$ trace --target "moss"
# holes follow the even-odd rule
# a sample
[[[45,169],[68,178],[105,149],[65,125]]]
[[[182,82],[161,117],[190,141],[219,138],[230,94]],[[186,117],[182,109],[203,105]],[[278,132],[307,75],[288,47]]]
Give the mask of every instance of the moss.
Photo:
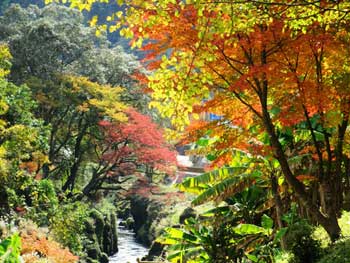
[[[110,214],[107,214],[105,217],[103,232],[102,241],[103,249],[101,249],[105,252],[109,253],[111,251],[112,237],[111,239],[112,233],[112,231],[110,221]]]
[[[118,250],[117,237],[117,221],[116,216],[113,211],[108,213],[102,214],[98,209],[94,209],[90,211],[90,218],[85,221],[87,238],[88,238],[85,245],[85,250],[89,258],[94,259],[99,261],[97,262],[104,262],[105,255],[107,255],[107,260],[109,255],[115,254]]]
[[[86,258],[85,261],[86,259],[86,263],[99,263],[99,261],[91,258]]]
[[[101,247],[103,246],[103,242],[104,228],[105,222],[103,214],[98,211],[99,210],[93,209],[90,214],[90,216],[94,219],[95,223],[95,232],[98,239],[98,242]]]
[[[129,229],[133,228],[135,221],[132,217],[128,217],[125,222],[127,228]]]
[[[85,226],[85,232],[89,237],[93,235],[95,233],[94,220],[90,218],[89,218],[84,222]]]
[[[109,261],[108,255],[106,253],[102,253],[100,259],[100,261],[98,262],[103,263],[108,263]]]
[[[100,257],[101,253],[100,247],[96,240],[93,240],[92,243],[89,244],[85,246],[86,252],[88,257],[94,259],[98,259]]]
[[[112,237],[111,252],[113,254],[117,252],[118,252],[118,232],[117,219],[115,214],[113,212],[111,215],[111,233]]]

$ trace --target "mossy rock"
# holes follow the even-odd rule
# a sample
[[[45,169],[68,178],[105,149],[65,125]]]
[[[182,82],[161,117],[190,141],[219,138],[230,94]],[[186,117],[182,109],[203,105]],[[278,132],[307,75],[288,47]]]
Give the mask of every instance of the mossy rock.
[[[125,224],[128,229],[132,229],[135,223],[135,221],[132,217],[128,217],[125,221]]]
[[[142,259],[142,260],[151,261],[161,256],[164,252],[164,245],[158,242],[154,241],[151,246],[149,250],[148,255],[143,258]]]
[[[148,213],[147,209],[149,205],[150,201],[149,199],[144,197],[139,196],[135,195],[137,196],[132,196],[130,202],[130,209],[132,216],[133,217],[135,221],[134,228],[135,232],[139,232],[137,231],[147,222],[148,218]]]
[[[84,222],[85,228],[85,233],[86,233],[88,237],[92,236],[95,232],[94,220],[90,218]]]
[[[99,263],[99,261],[88,257],[88,258],[85,259],[85,262],[88,263]]]
[[[115,214],[113,212],[111,215],[111,237],[112,241],[111,246],[111,253],[114,254],[118,252],[118,232],[117,219]]]
[[[170,213],[164,208],[164,204],[158,201],[152,200],[148,198],[141,196],[135,195],[130,197],[130,201],[131,213],[134,220],[133,228],[136,235],[137,240],[138,240],[145,245],[150,246],[152,242],[158,234],[160,225],[160,219],[165,217]]]
[[[95,209],[91,211],[90,216],[92,218],[95,220],[95,232],[98,239],[98,241],[101,247],[103,246],[103,237],[104,233],[105,221],[103,214],[98,211],[98,210]]]
[[[94,246],[93,244],[86,247],[86,252],[89,258],[96,259],[98,259],[100,257],[101,253],[100,247],[99,246],[95,244]]]
[[[110,249],[112,241],[112,237],[111,239],[112,234],[112,230],[110,222],[110,214],[107,214],[105,217],[104,227],[103,230],[102,243],[103,251],[109,254],[111,249]]]
[[[106,253],[102,253],[100,257],[100,261],[98,262],[103,263],[108,263],[109,261],[108,255]]]
[[[103,260],[105,257],[103,253],[108,256],[114,254],[118,251],[117,236],[117,221],[116,217],[114,213],[106,213],[106,215],[95,209],[94,209],[89,212],[90,218],[85,222],[87,237],[88,239],[85,245],[85,250],[89,258],[94,259],[99,261],[97,262],[104,262]]]

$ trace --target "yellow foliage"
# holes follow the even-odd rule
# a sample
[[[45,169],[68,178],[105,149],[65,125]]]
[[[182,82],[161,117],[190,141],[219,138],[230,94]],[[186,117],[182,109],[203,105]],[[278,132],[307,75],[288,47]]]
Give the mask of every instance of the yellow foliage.
[[[72,90],[76,93],[83,93],[88,95],[88,99],[78,106],[77,105],[77,110],[83,112],[87,112],[93,108],[99,110],[103,115],[108,117],[115,121],[127,121],[127,118],[123,111],[127,109],[127,106],[120,101],[120,96],[123,89],[120,87],[113,87],[109,85],[101,85],[97,83],[89,81],[86,77],[78,77],[71,76],[69,79],[73,86]]]
[[[91,27],[93,27],[97,24],[98,20],[98,16],[94,16],[90,21],[91,22],[89,22]]]
[[[9,107],[7,103],[4,101],[0,100],[0,115],[6,114],[6,111],[7,113]],[[0,126],[3,126],[2,122],[1,124],[0,122]]]
[[[11,65],[10,61],[12,57],[10,53],[9,48],[5,45],[0,44],[0,79],[3,78],[4,78],[10,73],[10,69]]]

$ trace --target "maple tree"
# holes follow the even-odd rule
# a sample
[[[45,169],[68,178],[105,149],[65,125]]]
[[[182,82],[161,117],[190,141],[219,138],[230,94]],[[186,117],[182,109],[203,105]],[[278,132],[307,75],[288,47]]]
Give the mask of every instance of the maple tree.
[[[119,100],[120,93],[124,90],[119,87],[112,87],[108,85],[101,85],[90,81],[84,77],[62,76],[50,81],[33,78],[28,81],[39,104],[36,114],[43,119],[46,123],[50,125],[50,133],[48,137],[49,149],[49,156],[50,164],[43,165],[44,177],[54,177],[65,172],[69,176],[64,179],[62,187],[64,191],[74,189],[76,180],[79,175],[79,171],[85,164],[87,154],[94,150],[89,141],[95,139],[99,138],[98,121],[105,117],[115,121],[125,121],[126,117],[123,111],[127,106]],[[63,95],[67,99],[59,100]]]
[[[148,76],[148,87],[154,92],[152,106],[157,107],[164,116],[171,117],[174,125],[182,128],[184,123],[189,124],[190,118],[198,118],[197,113],[210,112],[218,115],[222,118],[217,122],[192,124],[191,133],[195,139],[205,135],[216,139],[211,148],[217,151],[217,164],[229,163],[232,149],[238,149],[277,160],[284,177],[301,203],[318,223],[324,227],[332,239],[338,238],[340,231],[337,220],[342,203],[345,168],[348,164],[348,150],[346,146],[348,139],[349,104],[348,75],[348,42],[349,5],[348,1],[300,1],[228,1],[223,2],[181,1],[131,1],[124,1],[129,7],[117,26],[123,26],[121,34],[132,39],[131,44],[147,51],[146,61],[153,74]],[[71,5],[86,10],[94,1],[73,0]],[[304,167],[294,167],[290,164],[289,159],[301,155]],[[313,187],[305,184],[303,178],[313,178]]]
[[[103,145],[99,142],[95,144],[95,152],[97,153],[98,165],[93,168],[92,180],[83,188],[83,192],[86,196],[100,189],[108,190],[109,189],[120,190],[119,183],[124,180],[126,176],[134,174],[136,171],[143,172],[147,172],[148,167],[165,172],[172,173],[172,169],[176,163],[176,156],[175,151],[170,150],[170,146],[166,142],[161,131],[157,125],[151,121],[150,117],[137,112],[134,108],[130,108],[125,112],[128,118],[128,122],[114,122],[107,120],[101,120],[99,123],[104,139]]]
[[[348,36],[348,31],[336,17],[325,16],[324,20],[318,21],[313,20],[304,25],[290,22],[290,13],[279,6],[261,5],[255,6],[251,3],[237,5],[233,3],[206,4],[194,2],[184,3],[171,1],[160,4],[150,1],[141,4],[134,2],[126,22],[129,27],[124,33],[133,37],[133,41],[137,46],[145,39],[152,39],[142,47],[149,52],[146,58],[154,72],[148,78],[148,85],[153,92],[153,103],[164,115],[173,118],[173,124],[178,126],[189,123],[189,116],[198,113],[210,112],[219,115],[221,119],[210,123],[201,122],[192,124],[190,137],[197,139],[205,135],[216,139],[211,146],[217,153],[217,163],[225,164],[229,163],[233,150],[238,149],[277,160],[285,178],[301,203],[327,231],[332,239],[337,239],[340,231],[337,221],[341,208],[343,193],[342,188],[348,152],[344,145],[348,137],[347,132],[349,113],[349,91],[345,82],[348,62],[346,46],[340,51],[338,47],[343,46]],[[288,159],[303,155],[304,169],[292,166]],[[308,186],[303,179],[310,177],[314,179],[313,187]],[[312,199],[313,190],[318,191],[317,200]],[[139,23],[134,21],[139,17]]]

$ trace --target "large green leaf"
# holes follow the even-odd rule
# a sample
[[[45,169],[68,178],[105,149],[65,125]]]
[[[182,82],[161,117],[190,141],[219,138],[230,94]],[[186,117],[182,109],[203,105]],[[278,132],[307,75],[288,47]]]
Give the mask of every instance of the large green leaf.
[[[274,223],[272,218],[271,218],[265,214],[262,217],[262,227],[266,229],[270,229],[272,228]]]
[[[264,228],[256,225],[250,224],[239,224],[238,226],[234,228],[234,232],[240,235],[251,235],[262,234],[267,235],[268,233],[268,231]]]
[[[235,176],[229,177],[220,181],[213,186],[205,190],[201,193],[192,201],[192,205],[199,205],[212,200],[221,201],[226,199],[230,197],[248,187],[252,185],[255,181],[257,179],[258,173],[252,173],[248,174],[243,174]]]
[[[216,207],[205,212],[200,215],[203,217],[212,217],[216,215],[226,215],[237,212],[239,211],[238,207],[233,205],[225,205],[227,206],[222,206]]]
[[[246,167],[226,167],[220,169],[201,174],[201,175],[194,177],[186,178],[182,183],[178,184],[178,186],[179,190],[192,193],[198,194],[204,191],[209,187],[214,184],[226,178],[231,177],[234,175],[237,175],[241,173],[245,170],[246,170]]]

